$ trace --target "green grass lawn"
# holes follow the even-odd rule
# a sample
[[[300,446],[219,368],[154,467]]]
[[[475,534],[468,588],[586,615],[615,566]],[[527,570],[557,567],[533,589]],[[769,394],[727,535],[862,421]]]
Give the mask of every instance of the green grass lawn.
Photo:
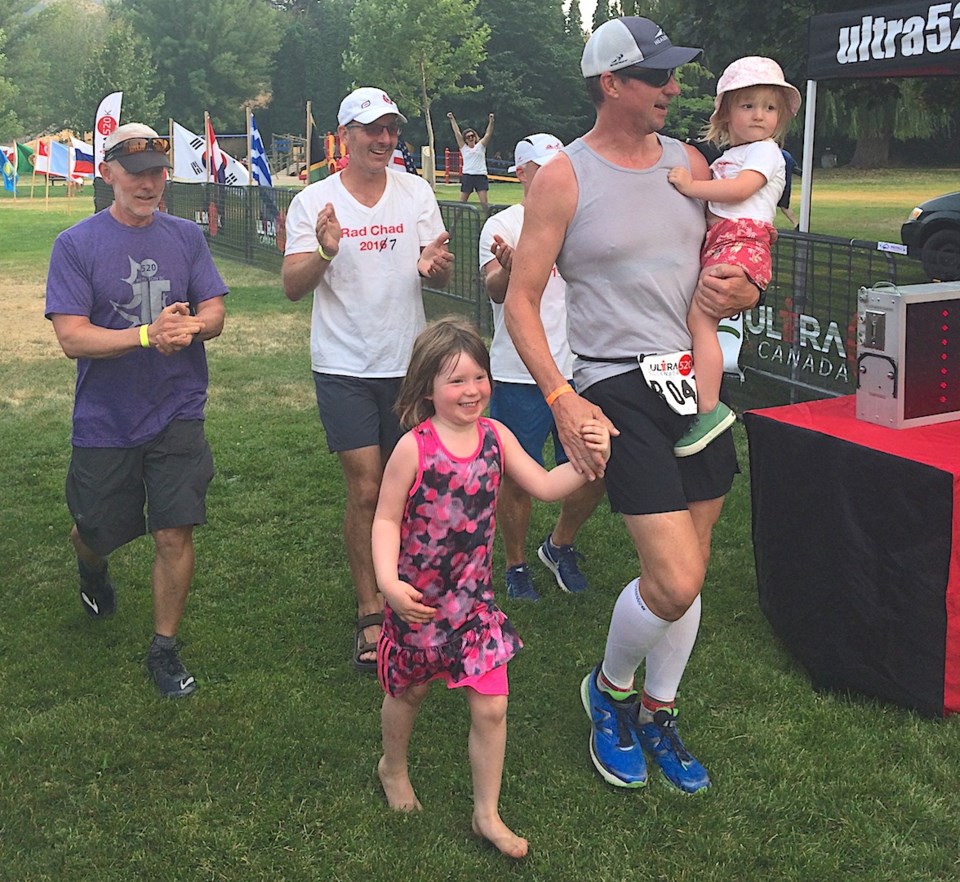
[[[579,538],[593,590],[582,596],[561,596],[541,567],[535,574],[545,599],[537,607],[503,603],[527,645],[511,667],[509,734],[502,800],[503,818],[531,842],[531,856],[516,866],[472,837],[466,710],[462,697],[437,687],[424,706],[413,740],[411,773],[426,810],[410,817],[388,813],[373,772],[379,753],[379,686],[350,670],[354,602],[340,533],[343,493],[337,460],[325,452],[309,371],[309,303],[287,303],[274,274],[219,260],[231,289],[225,335],[209,345],[211,376],[207,429],[219,469],[208,500],[210,523],[197,531],[198,570],[181,634],[200,692],[183,702],[162,702],[146,679],[141,660],[150,635],[150,540],[141,539],[115,553],[110,567],[119,592],[119,612],[110,622],[92,622],[80,610],[62,486],[68,459],[74,366],[51,345],[52,331],[41,319],[46,258],[54,235],[83,213],[1,204],[0,296],[10,323],[0,355],[0,556],[4,613],[0,625],[0,881],[69,882],[304,880],[476,880],[497,877],[550,881],[647,879],[689,882],[951,880],[957,878],[960,811],[958,718],[935,722],[867,699],[814,692],[804,672],[779,645],[758,607],[751,544],[748,476],[738,478],[715,534],[701,633],[681,693],[685,739],[711,772],[715,785],[707,796],[685,799],[654,778],[645,792],[616,792],[594,774],[587,751],[588,726],[576,687],[602,652],[609,615],[621,586],[635,575],[635,558],[621,523],[601,507]],[[915,203],[921,182],[891,182],[869,198],[888,229]],[[839,205],[869,189],[865,177],[824,174],[839,231],[848,222]],[[537,504],[528,543],[530,555],[551,526],[556,508]],[[745,438],[737,428],[741,462],[746,466]]]

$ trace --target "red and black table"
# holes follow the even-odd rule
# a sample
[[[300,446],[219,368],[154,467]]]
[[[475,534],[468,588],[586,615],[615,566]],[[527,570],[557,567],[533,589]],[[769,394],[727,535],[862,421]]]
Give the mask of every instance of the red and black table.
[[[760,605],[775,634],[807,670],[815,687],[858,692],[936,717],[960,710],[960,421],[896,430],[856,419],[854,396],[746,412],[744,419],[749,440],[753,538]]]

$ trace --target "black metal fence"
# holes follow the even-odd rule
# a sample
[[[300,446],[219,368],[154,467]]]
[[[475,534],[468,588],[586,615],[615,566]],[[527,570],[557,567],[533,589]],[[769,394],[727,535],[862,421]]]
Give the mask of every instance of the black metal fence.
[[[773,277],[764,306],[745,312],[743,345],[740,359],[744,381],[728,380],[728,390],[737,408],[757,407],[854,393],[855,385],[857,295],[860,287],[882,282],[906,285],[928,282],[919,262],[897,252],[898,245],[782,231],[773,253]],[[164,208],[171,213],[194,221],[203,228],[213,252],[279,270],[285,239],[284,221],[294,190],[170,182],[167,186]],[[487,336],[492,332],[492,316],[479,271],[478,239],[485,216],[477,205],[441,201],[441,213],[451,237],[450,248],[457,256],[453,278],[444,290],[425,288],[424,296],[428,317],[454,311],[471,317]],[[98,209],[108,205],[113,193],[97,178],[95,194]]]
[[[897,252],[898,245],[782,231],[773,251],[773,276],[764,305],[744,313],[744,335],[740,361],[744,374],[744,383],[727,383],[736,404],[743,407],[755,407],[850,394],[856,391],[857,295],[861,287],[870,287],[879,282],[907,285],[929,282],[918,261]]]

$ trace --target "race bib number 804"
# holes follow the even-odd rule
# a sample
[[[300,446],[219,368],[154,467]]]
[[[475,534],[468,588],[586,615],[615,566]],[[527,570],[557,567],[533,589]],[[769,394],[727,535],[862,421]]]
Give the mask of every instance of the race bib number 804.
[[[657,393],[675,413],[686,416],[697,415],[697,392],[693,358],[690,351],[680,351],[656,356],[638,356],[638,361],[644,380],[650,389]]]

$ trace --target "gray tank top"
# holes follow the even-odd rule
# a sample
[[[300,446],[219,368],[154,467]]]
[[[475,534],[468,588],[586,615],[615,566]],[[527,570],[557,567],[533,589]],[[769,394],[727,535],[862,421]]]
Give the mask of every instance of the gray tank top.
[[[703,201],[683,197],[667,180],[668,169],[678,166],[691,167],[684,146],[675,139],[659,136],[663,154],[653,167],[641,170],[622,168],[599,156],[579,138],[565,148],[578,182],[578,204],[557,260],[557,268],[567,283],[568,339],[574,354],[617,362],[575,361],[575,378],[580,391],[599,380],[635,369],[638,364],[619,361],[642,354],[653,355],[689,349],[692,343],[685,319],[699,273],[701,249],[706,228]]]

